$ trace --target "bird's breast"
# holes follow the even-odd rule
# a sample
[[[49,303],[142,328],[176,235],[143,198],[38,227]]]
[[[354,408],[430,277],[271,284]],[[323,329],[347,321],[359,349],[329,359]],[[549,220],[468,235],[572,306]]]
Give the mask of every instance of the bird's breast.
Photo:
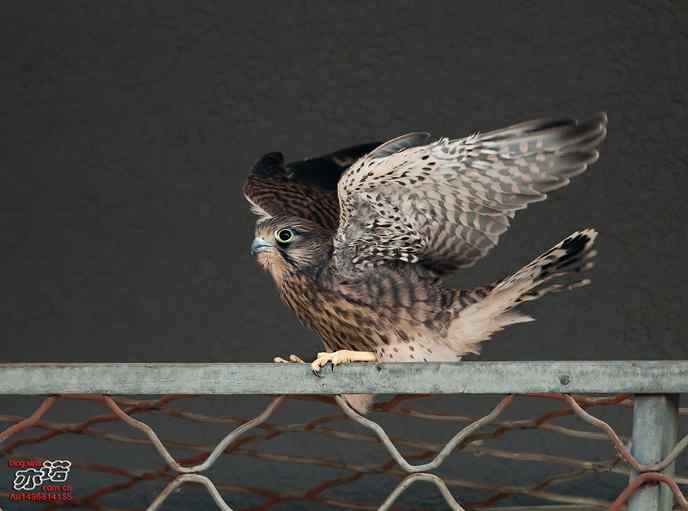
[[[418,335],[427,328],[427,320],[437,312],[436,303],[429,303],[427,290],[395,276],[388,277],[378,274],[375,278],[352,285],[340,283],[333,279],[316,279],[303,275],[293,275],[284,281],[281,290],[281,298],[294,312],[302,323],[313,330],[321,336],[328,350],[348,349],[362,351],[376,351],[382,346],[397,342],[408,342],[409,338]]]

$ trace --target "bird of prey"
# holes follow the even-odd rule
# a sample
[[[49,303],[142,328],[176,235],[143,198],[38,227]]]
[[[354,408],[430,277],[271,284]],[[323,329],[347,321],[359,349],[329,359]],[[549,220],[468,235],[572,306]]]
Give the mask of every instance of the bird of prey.
[[[251,250],[260,266],[272,275],[282,299],[303,323],[321,336],[325,349],[310,365],[316,374],[328,363],[388,361],[401,362],[458,361],[468,353],[479,353],[479,344],[509,325],[533,320],[517,307],[544,294],[589,284],[579,273],[592,267],[596,230],[586,229],[575,232],[508,277],[473,289],[451,289],[441,279],[455,270],[472,266],[496,246],[517,211],[546,198],[548,192],[562,187],[598,159],[598,147],[606,136],[607,116],[599,113],[584,122],[566,118],[539,119],[459,139],[441,138],[435,140],[427,133],[410,133],[381,144],[375,143],[356,146],[314,159],[285,164],[281,153],[268,153],[255,164],[242,190],[258,218]],[[352,406],[365,413],[366,400]],[[289,359],[301,361],[295,354]]]

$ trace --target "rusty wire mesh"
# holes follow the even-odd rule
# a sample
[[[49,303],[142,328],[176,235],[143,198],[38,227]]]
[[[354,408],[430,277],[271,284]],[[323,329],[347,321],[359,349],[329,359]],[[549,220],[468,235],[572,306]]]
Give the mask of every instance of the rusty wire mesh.
[[[530,394],[521,396],[506,395],[486,416],[469,416],[421,410],[411,405],[415,400],[431,396],[399,396],[375,406],[376,411],[430,421],[463,425],[448,442],[416,441],[388,435],[378,423],[353,411],[341,397],[284,396],[275,398],[255,417],[207,415],[188,411],[174,405],[192,396],[169,395],[154,399],[117,398],[103,395],[56,395],[47,397],[30,416],[0,415],[0,422],[10,425],[0,433],[1,457],[21,455],[23,447],[44,443],[62,435],[77,434],[116,444],[152,444],[166,463],[158,469],[138,470],[108,465],[73,461],[73,468],[82,471],[120,476],[120,481],[102,486],[69,502],[47,504],[43,510],[71,507],[100,510],[113,509],[102,503],[106,496],[132,489],[143,482],[160,481],[166,485],[154,500],[134,509],[156,510],[184,483],[204,485],[218,508],[224,510],[238,509],[226,501],[222,493],[249,495],[263,500],[259,505],[240,509],[269,510],[284,502],[316,503],[336,508],[358,510],[388,510],[406,490],[417,482],[433,483],[450,509],[486,509],[517,495],[535,497],[547,503],[576,505],[619,511],[641,485],[658,482],[671,489],[678,509],[688,510],[688,501],[683,490],[688,487],[688,475],[661,473],[688,448],[688,435],[684,436],[662,461],[649,465],[642,464],[630,453],[629,439],[620,435],[606,422],[593,414],[601,407],[633,407],[631,395],[599,397],[561,394]],[[319,480],[304,492],[215,481],[200,473],[212,466],[220,456],[235,455],[281,463],[340,469],[344,474],[335,478]],[[452,454],[559,465],[568,469],[528,485],[500,485],[432,473]],[[260,449],[262,442],[288,434],[305,432],[350,442],[383,444],[392,458],[384,463],[356,464],[326,457],[273,453]],[[522,430],[545,431],[570,438],[611,442],[616,454],[608,460],[594,461],[537,452],[525,452],[485,446],[484,441]],[[178,419],[201,425],[215,424],[230,427],[231,431],[216,445],[159,438],[154,429],[134,416],[149,413]],[[633,470],[637,473],[613,501],[559,492],[555,489],[559,484],[607,472],[629,476]],[[401,479],[383,503],[352,501],[328,495],[329,491],[373,474],[385,473]],[[299,424],[280,424],[269,422],[271,414],[288,400],[315,400],[338,407],[341,412],[316,417]],[[65,400],[97,401],[110,411],[73,423],[46,420],[44,416],[56,402]],[[535,419],[500,420],[501,413],[517,399],[543,399],[556,405]],[[115,434],[102,430],[97,426],[119,420],[145,434]],[[556,419],[574,416],[593,427],[582,429],[557,424]],[[479,490],[485,494],[482,499],[469,501],[460,499],[461,490]],[[351,432],[335,426],[347,418],[364,427]],[[176,459],[167,448],[179,448],[194,451],[194,455]],[[680,415],[688,417],[688,408],[681,408]],[[9,492],[0,492],[0,497],[9,498]],[[410,460],[429,460],[416,465]]]

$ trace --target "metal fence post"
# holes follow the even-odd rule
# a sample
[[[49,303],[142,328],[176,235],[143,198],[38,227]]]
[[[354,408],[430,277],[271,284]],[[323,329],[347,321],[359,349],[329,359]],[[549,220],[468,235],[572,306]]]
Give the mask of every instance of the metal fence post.
[[[662,460],[670,451],[677,441],[678,423],[679,418],[678,411],[679,394],[667,394],[665,395],[636,395],[633,418],[632,453],[641,463],[648,464],[655,463]],[[639,488],[631,498],[629,504],[629,511],[671,511],[673,504],[673,495],[668,488],[660,487],[660,483],[648,483]],[[665,469],[664,473],[672,475],[675,471],[673,463]],[[638,475],[633,471],[631,479]]]

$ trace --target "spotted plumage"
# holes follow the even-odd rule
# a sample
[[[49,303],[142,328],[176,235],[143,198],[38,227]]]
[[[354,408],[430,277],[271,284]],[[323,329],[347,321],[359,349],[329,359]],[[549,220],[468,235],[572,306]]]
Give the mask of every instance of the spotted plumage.
[[[510,324],[533,320],[516,309],[518,305],[548,293],[588,284],[578,273],[591,267],[596,233],[592,228],[576,232],[509,277],[476,289],[451,289],[442,284],[442,277],[458,268],[469,267],[495,247],[517,210],[546,198],[548,192],[564,186],[598,158],[597,149],[606,134],[606,115],[600,114],[583,123],[568,119],[542,119],[460,139],[443,138],[433,141],[428,133],[411,133],[382,144],[361,145],[311,160],[286,164],[280,153],[270,153],[257,162],[244,187],[244,193],[258,217],[252,250],[261,266],[271,273],[282,298],[301,321],[321,336],[326,349],[312,365],[317,372],[324,363],[369,360],[410,362],[460,360],[466,353],[478,353],[480,343]]]

